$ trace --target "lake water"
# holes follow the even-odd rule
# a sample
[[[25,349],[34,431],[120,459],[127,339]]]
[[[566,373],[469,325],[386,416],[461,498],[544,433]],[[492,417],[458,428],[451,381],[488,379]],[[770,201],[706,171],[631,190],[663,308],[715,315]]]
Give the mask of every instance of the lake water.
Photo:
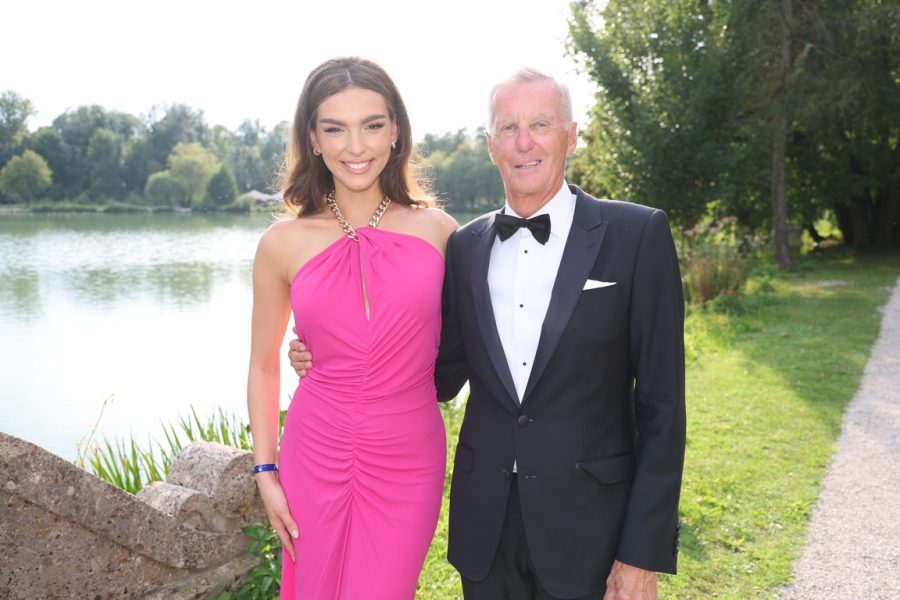
[[[271,216],[113,215],[0,215],[0,431],[24,438],[66,458],[74,459],[77,445],[97,423],[97,437],[161,436],[161,422],[173,422],[193,406],[201,418],[220,408],[246,418],[246,376],[249,353],[252,257],[260,235],[271,221]],[[283,361],[282,405],[297,384]],[[98,422],[104,400],[111,399]]]

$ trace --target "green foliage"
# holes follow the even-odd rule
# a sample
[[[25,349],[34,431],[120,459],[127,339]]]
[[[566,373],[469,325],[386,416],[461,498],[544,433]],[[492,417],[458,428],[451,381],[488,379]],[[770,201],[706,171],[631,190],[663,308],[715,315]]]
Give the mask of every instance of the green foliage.
[[[121,199],[124,194],[124,183],[121,177],[123,145],[121,136],[105,128],[100,128],[95,131],[89,142],[87,154],[90,165],[90,191],[94,198]]]
[[[773,142],[779,131],[786,137],[788,217],[806,230],[829,209],[835,212],[846,240],[859,246],[874,241],[883,247],[900,238],[900,98],[900,38],[897,34],[895,4],[871,0],[848,0],[830,3],[793,2],[793,17],[789,27],[793,49],[787,66],[782,57],[783,14],[781,1],[689,2],[611,0],[572,3],[569,50],[600,88],[590,122],[583,132],[584,145],[570,163],[570,178],[593,191],[665,209],[674,223],[687,230],[701,218],[708,202],[718,202],[745,227],[764,232],[772,226]]]
[[[681,253],[683,268],[683,279],[687,300],[702,306],[718,297],[725,297],[734,299],[739,295],[747,277],[751,259],[763,246],[763,239],[740,230],[737,220],[733,217],[714,218],[709,214],[684,233]]]
[[[728,78],[735,68],[717,46],[725,22],[704,3],[671,2],[659,0],[638,3],[612,0],[602,10],[593,3],[574,4],[571,25],[571,49],[601,89],[588,126],[581,134],[586,144],[572,161],[571,172],[576,182],[614,197],[663,208],[674,222],[688,228],[700,218],[709,202],[728,195],[734,183],[726,178],[736,166],[753,167],[732,148],[726,151],[738,128],[725,109],[739,100],[740,92]],[[594,27],[603,19],[606,27]]]
[[[204,148],[198,143],[179,143],[173,149],[167,160],[169,173],[184,189],[189,206],[200,207],[205,196],[207,187],[211,179],[221,169],[221,164],[214,154]]]
[[[219,170],[210,181],[206,191],[203,207],[208,210],[222,209],[234,203],[237,197],[237,188],[234,175],[227,165],[222,165]]]
[[[471,138],[465,129],[460,129],[453,133],[446,133],[440,136],[433,134],[426,134],[419,146],[422,153],[426,158],[437,152],[441,152],[445,155],[450,155],[459,147],[468,142]]]
[[[25,150],[22,154],[14,157],[0,170],[0,193],[21,198],[30,205],[33,198],[51,186],[52,180],[52,173],[46,161],[38,154],[31,150]]]
[[[33,105],[30,101],[10,89],[0,94],[0,167],[2,167],[22,143],[27,135],[27,119],[35,113]]]
[[[150,175],[166,168],[168,158],[178,143],[195,143],[204,144],[208,142],[209,128],[204,121],[202,111],[198,111],[182,104],[174,104],[167,107],[154,107],[147,119],[146,132],[134,140],[126,153],[125,164],[128,189],[136,191],[143,190]]]
[[[288,124],[284,121],[267,131],[258,121],[246,120],[233,132],[220,125],[208,127],[202,113],[181,104],[155,109],[140,120],[130,115],[105,110],[99,106],[82,106],[59,115],[50,127],[43,127],[29,136],[25,129],[19,144],[44,156],[53,173],[53,183],[43,197],[60,202],[59,210],[94,210],[93,204],[108,205],[111,200],[132,204],[150,203],[157,209],[178,207],[246,213],[256,209],[252,204],[232,196],[231,187],[223,174],[211,193],[207,192],[214,176],[226,165],[239,195],[254,190],[267,192],[272,190],[281,167],[288,134]],[[504,196],[502,183],[488,156],[483,131],[479,129],[471,136],[464,130],[442,136],[426,135],[422,151],[431,153],[430,172],[438,181],[439,191],[457,214],[480,213],[499,204]],[[54,210],[43,204],[38,210]]]
[[[46,160],[53,174],[53,182],[46,195],[56,200],[60,200],[67,196],[67,191],[76,189],[80,176],[75,170],[75,151],[63,138],[59,131],[52,127],[42,127],[32,134],[28,141],[28,145]]]
[[[468,136],[464,130],[438,137],[426,134],[424,145],[428,153],[425,163],[432,170],[436,190],[447,202],[448,209],[459,212],[483,212],[501,205],[505,195],[502,181],[488,154],[486,139],[483,129],[479,129],[472,137]]]
[[[59,197],[76,197],[85,192],[91,193],[92,184],[93,164],[90,154],[91,141],[98,131],[105,130],[114,134],[114,139],[106,137],[95,150],[98,160],[105,163],[96,170],[100,187],[107,187],[111,191],[115,186],[114,181],[122,178],[121,165],[123,149],[134,137],[143,132],[143,126],[137,118],[129,114],[106,110],[97,104],[67,111],[53,120],[52,127],[60,136],[65,145],[54,157],[54,162],[60,166],[62,178],[55,193]],[[108,197],[118,199],[122,197],[122,191],[117,189],[116,193]]]
[[[258,557],[260,563],[250,571],[237,591],[231,591],[220,594],[216,600],[264,600],[277,598],[280,591],[280,583],[282,564],[282,548],[280,540],[274,530],[262,524],[257,524],[243,528],[244,533],[253,540],[247,550],[247,554]]]
[[[171,175],[170,171],[161,171],[151,175],[147,182],[144,192],[144,197],[150,202],[158,206],[177,206],[186,203],[187,199],[187,194],[179,181]]]

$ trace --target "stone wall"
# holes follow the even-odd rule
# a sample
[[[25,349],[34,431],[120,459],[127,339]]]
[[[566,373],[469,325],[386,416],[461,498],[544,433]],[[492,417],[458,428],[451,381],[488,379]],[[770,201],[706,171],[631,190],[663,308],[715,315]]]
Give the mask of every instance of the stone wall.
[[[134,497],[67,461],[28,442],[0,432],[0,598],[18,599],[57,598],[111,599],[116,598],[206,598],[236,581],[255,565],[256,559],[244,554],[250,540],[240,531],[243,526],[266,519],[251,474],[252,454],[215,443],[198,442],[183,449],[173,461],[168,481],[147,487]]]

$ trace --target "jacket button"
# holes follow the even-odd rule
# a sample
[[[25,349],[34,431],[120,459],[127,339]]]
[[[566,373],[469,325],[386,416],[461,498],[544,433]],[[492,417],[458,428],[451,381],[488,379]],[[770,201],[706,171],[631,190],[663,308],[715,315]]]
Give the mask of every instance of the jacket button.
[[[517,418],[517,423],[520,427],[524,427],[528,425],[530,421],[529,417],[526,415],[522,415]]]

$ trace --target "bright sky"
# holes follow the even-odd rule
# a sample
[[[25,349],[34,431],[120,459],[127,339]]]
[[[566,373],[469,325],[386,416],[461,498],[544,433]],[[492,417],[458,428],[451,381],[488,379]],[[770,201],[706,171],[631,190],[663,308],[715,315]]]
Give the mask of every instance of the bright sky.
[[[564,55],[569,0],[456,0],[440,2],[425,0],[262,0],[252,1],[218,0],[12,0],[3,7],[4,32],[0,39],[0,91],[11,89],[31,100],[39,113],[30,123],[31,129],[48,124],[66,109],[91,103],[141,116],[153,106],[179,102],[204,111],[208,123],[234,128],[245,118],[257,119],[268,128],[290,117],[308,71],[329,57],[356,54],[379,62],[397,83],[411,116],[414,137],[466,128],[471,131],[484,123],[488,93],[493,84],[523,66],[534,66],[554,75],[571,88],[575,118],[583,128],[594,91],[587,77],[576,72],[574,60]]]

